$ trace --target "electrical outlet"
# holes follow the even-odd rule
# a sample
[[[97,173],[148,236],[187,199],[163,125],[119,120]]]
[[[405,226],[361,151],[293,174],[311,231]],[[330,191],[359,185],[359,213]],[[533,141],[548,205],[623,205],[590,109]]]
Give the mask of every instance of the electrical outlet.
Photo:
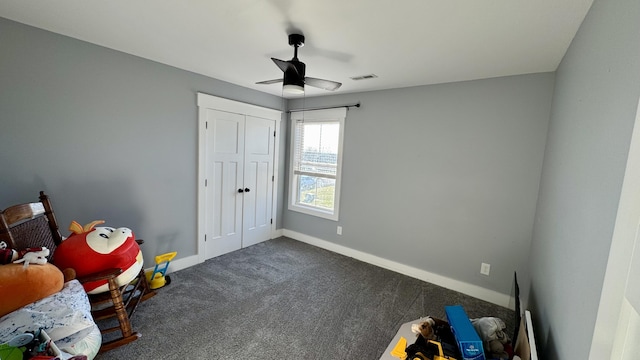
[[[482,263],[480,273],[484,275],[489,276],[490,272],[490,264],[486,263]]]
[[[342,235],[342,226],[337,226],[337,233],[338,235]]]

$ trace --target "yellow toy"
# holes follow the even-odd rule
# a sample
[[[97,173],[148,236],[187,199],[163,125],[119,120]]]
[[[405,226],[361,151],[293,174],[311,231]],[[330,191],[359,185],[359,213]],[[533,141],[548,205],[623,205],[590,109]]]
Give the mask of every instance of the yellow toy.
[[[406,348],[407,346],[407,339],[401,336],[398,342],[391,352],[389,353],[393,356],[403,360],[407,358]]]
[[[177,251],[168,253],[156,256],[155,259],[156,264],[152,272],[147,272],[146,275],[148,281],[150,285],[150,288],[154,290],[162,287],[170,283],[170,278],[166,276],[166,272],[170,262],[177,254]],[[161,269],[158,268],[162,265]]]
[[[455,360],[455,359],[448,356],[445,356],[443,352],[441,343],[431,340],[427,341],[436,345],[438,349],[439,355],[434,355],[434,360],[447,360],[447,359],[451,360]]]
[[[390,353],[393,356],[398,358],[402,360],[419,360],[428,359],[422,353],[418,353],[410,359],[407,358],[407,354],[406,350],[407,346],[407,341],[404,337],[400,337],[399,341]],[[454,358],[444,355],[442,348],[441,343],[433,340],[428,340],[428,343],[432,343],[436,346],[438,350],[438,354],[433,356],[433,360],[455,360]]]

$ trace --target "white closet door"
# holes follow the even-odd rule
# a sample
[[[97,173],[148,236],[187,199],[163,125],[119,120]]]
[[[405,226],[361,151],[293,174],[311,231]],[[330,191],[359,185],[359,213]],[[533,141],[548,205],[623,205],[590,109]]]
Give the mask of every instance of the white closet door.
[[[210,236],[207,241],[206,252],[206,259],[240,249],[242,245],[242,217],[243,193],[238,193],[239,189],[244,189],[244,149],[245,145],[244,131],[245,117],[242,115],[207,109],[208,131],[210,142],[211,166],[213,170],[212,178],[208,182],[210,196],[207,200],[208,214],[212,217],[207,220],[207,232]]]
[[[274,142],[275,121],[248,116],[247,115],[245,125],[244,192],[243,211],[243,237],[242,246],[246,247],[269,239],[271,234],[273,183]]]
[[[275,131],[281,126],[281,111],[216,97],[198,92],[199,120],[198,199],[198,257],[201,261],[227,253],[270,239],[274,232],[277,213],[272,213],[277,206],[274,192],[279,181],[275,170],[278,166],[278,156],[279,146],[275,146],[279,138]]]

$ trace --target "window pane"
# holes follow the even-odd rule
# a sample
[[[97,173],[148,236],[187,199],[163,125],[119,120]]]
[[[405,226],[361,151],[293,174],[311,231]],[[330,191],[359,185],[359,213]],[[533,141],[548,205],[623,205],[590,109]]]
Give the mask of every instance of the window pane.
[[[299,176],[298,199],[297,203],[303,205],[316,207],[327,210],[334,210],[335,192],[335,179],[330,179],[319,177],[302,175]]]
[[[305,172],[309,172],[319,174],[336,175],[339,137],[339,129],[340,127],[338,123],[307,123],[303,125],[303,131],[300,163],[298,169]]]

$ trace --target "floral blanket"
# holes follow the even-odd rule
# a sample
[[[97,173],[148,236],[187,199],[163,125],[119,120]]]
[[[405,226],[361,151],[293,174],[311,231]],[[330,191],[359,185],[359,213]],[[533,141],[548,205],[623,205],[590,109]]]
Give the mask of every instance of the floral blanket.
[[[0,318],[0,343],[6,343],[14,337],[29,331],[33,332],[43,328],[59,348],[65,348],[73,345],[91,333],[95,325],[91,313],[90,303],[82,285],[76,279],[66,283],[61,291],[38,301],[25,306]],[[9,294],[2,294],[1,296],[12,296]]]

